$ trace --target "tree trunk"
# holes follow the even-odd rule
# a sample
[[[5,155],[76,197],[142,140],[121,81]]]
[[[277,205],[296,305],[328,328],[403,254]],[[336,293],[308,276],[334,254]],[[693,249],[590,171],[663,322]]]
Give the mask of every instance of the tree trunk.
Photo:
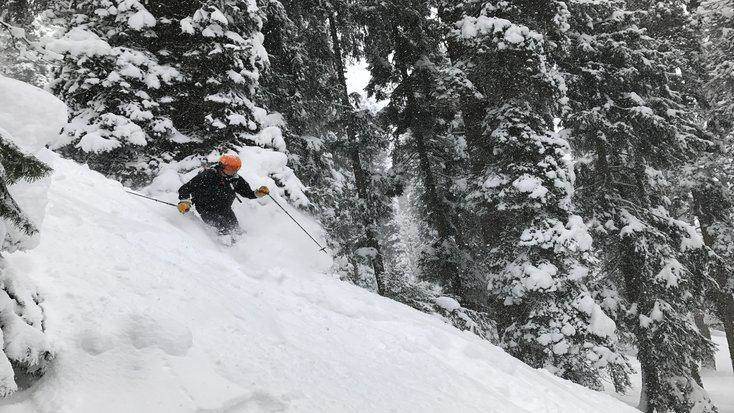
[[[694,314],[694,320],[697,327],[703,336],[709,340],[711,340],[711,335],[709,326],[705,322],[705,311],[696,311]],[[716,362],[713,353],[710,357],[706,357],[702,362],[703,369],[707,370],[716,371]]]
[[[646,370],[641,367],[641,389],[640,400],[638,406],[639,410],[645,413],[654,413],[649,404],[649,398],[647,392],[649,388],[648,383],[648,374]]]
[[[655,372],[655,367],[647,361],[645,355],[649,351],[638,345],[638,356],[641,366],[641,374],[642,378],[640,399],[638,409],[646,413],[654,413],[656,409],[652,392],[656,391],[659,386]]]
[[[411,79],[408,74],[407,67],[400,67],[402,81],[406,87],[407,97],[408,125],[412,133],[419,159],[419,168],[421,179],[425,187],[427,202],[432,220],[431,226],[435,228],[441,241],[454,238],[458,245],[461,245],[447,212],[446,206],[439,193],[428,150],[425,143],[426,131],[423,126],[425,122],[423,114],[415,112],[422,110],[417,103]],[[445,265],[445,271],[449,274],[447,279],[451,292],[464,299],[464,292],[462,280],[459,268],[455,265]]]
[[[430,161],[422,134],[414,131],[419,158],[420,168],[429,201],[429,207],[432,211],[434,218],[434,227],[438,230],[440,240],[449,240],[454,234],[453,228],[446,213],[445,206],[439,197]],[[459,268],[455,265],[451,265],[446,269],[451,272],[450,277],[450,284],[452,293],[460,297],[464,298],[464,292],[461,274]],[[454,237],[457,242],[458,246],[458,240]]]
[[[349,155],[359,199],[364,205],[362,217],[365,228],[365,237],[367,246],[375,250],[375,257],[371,259],[379,295],[383,295],[387,293],[384,280],[384,265],[381,250],[377,236],[375,220],[371,213],[372,209],[369,197],[369,191],[367,177],[362,165],[360,156],[357,146],[357,141],[353,119],[354,114],[351,108],[345,75],[341,45],[338,35],[335,13],[331,12],[328,16],[335,64],[339,79],[341,91],[341,97],[347,124],[347,136],[349,140]]]
[[[643,265],[643,258],[637,253],[633,240],[622,238],[619,247],[620,257],[624,257],[620,264],[620,271],[624,281],[622,293],[629,304],[637,306],[637,314],[649,313],[651,305],[644,307],[641,300],[645,298],[642,292],[642,278],[639,270]],[[649,346],[649,341],[646,336],[646,331],[634,320],[631,329],[637,340],[637,357],[640,363],[642,382],[640,399],[638,409],[646,413],[653,413],[655,409],[655,393],[659,387],[654,364],[651,355],[654,351]]]
[[[484,133],[484,121],[487,105],[472,94],[461,93],[459,100],[462,121],[464,126],[464,137],[467,145],[470,165],[473,173],[480,173],[483,167],[482,156],[475,149],[481,147]],[[479,220],[478,224],[482,240],[487,247],[496,240],[501,226],[494,214]],[[447,53],[453,67],[458,68],[461,57],[465,52],[462,46],[453,39],[447,39]],[[456,21],[456,16],[449,15],[443,7],[438,8],[438,17],[449,25]]]
[[[724,302],[722,311],[725,312],[723,316],[721,315],[727,340],[730,359],[732,363],[732,367],[734,368],[734,299],[731,294],[725,294]]]
[[[448,239],[451,235],[451,225],[446,215],[443,203],[439,197],[435,179],[430,162],[429,156],[425,145],[423,132],[415,128],[413,132],[415,139],[416,146],[419,157],[419,165],[428,200],[430,211],[434,218],[433,226],[435,227],[440,239]]]
[[[729,274],[723,266],[717,264],[714,269],[713,279],[718,283],[720,290],[712,292],[717,315],[723,323],[724,329],[727,339],[730,361],[734,369],[734,297],[731,292],[726,289]],[[700,230],[705,244],[709,247],[713,247],[716,241],[714,235],[710,233],[709,228],[713,223],[714,218],[703,212],[701,194],[694,190],[693,195],[694,209],[698,218]]]

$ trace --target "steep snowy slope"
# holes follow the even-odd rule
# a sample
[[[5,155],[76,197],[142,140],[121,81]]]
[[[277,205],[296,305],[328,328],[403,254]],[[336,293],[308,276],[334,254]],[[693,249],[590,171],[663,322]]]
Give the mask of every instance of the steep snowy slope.
[[[528,367],[471,334],[458,331],[436,319],[326,275],[330,263],[274,204],[263,199],[234,205],[247,235],[233,248],[222,247],[194,215],[180,216],[175,208],[127,195],[121,185],[45,150],[40,155],[54,167],[40,245],[32,251],[11,254],[7,259],[10,265],[32,278],[44,294],[48,333],[56,345],[58,356],[48,374],[32,387],[0,402],[0,412],[341,412],[497,412],[620,413],[635,410],[609,396],[590,391]],[[319,234],[316,224],[294,211],[312,232]],[[0,95],[0,111],[11,111]],[[260,169],[255,156],[247,167]],[[268,178],[247,176],[266,183]]]

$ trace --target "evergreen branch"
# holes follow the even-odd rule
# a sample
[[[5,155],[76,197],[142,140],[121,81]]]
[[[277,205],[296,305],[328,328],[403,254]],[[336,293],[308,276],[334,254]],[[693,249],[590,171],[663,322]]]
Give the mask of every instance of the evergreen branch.
[[[18,53],[23,53],[23,51],[18,45],[17,41],[20,40],[28,46],[27,50],[32,52],[34,54],[34,58],[42,61],[46,63],[53,64],[54,62],[45,58],[43,54],[38,49],[39,47],[30,41],[24,36],[18,36],[12,32],[16,27],[0,19],[0,27],[7,31],[9,36],[11,40],[12,46]]]
[[[6,182],[0,179],[0,218],[6,219],[19,228],[28,235],[33,235],[39,231],[30,220],[20,209],[16,202],[12,197],[8,190]]]
[[[21,51],[16,42],[19,39],[23,40],[28,46],[33,47],[32,43],[28,39],[24,37],[19,37],[14,34],[13,30],[17,28],[6,22],[0,19],[0,24],[8,33],[10,37],[13,44],[13,48],[20,52]]]
[[[8,184],[13,184],[22,179],[32,182],[47,176],[52,170],[49,166],[32,156],[24,154],[18,147],[8,140],[0,133],[0,162],[5,170],[6,174],[5,178]]]

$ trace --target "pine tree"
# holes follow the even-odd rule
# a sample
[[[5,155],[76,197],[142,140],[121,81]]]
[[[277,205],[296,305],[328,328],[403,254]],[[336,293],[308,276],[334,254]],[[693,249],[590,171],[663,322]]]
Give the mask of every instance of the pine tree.
[[[48,47],[62,56],[61,64],[56,70],[50,89],[69,106],[70,118],[63,132],[68,139],[59,152],[78,161],[88,163],[90,167],[132,184],[142,184],[155,173],[156,158],[161,155],[164,141],[170,142],[178,136],[168,113],[169,102],[161,92],[162,85],[173,83],[181,78],[181,74],[171,66],[162,65],[148,47],[156,36],[153,30],[157,20],[139,1],[97,0],[82,0],[73,5],[72,11],[60,10],[59,14],[66,18],[67,26],[63,36]]]
[[[706,59],[709,64],[707,68],[710,74],[710,78],[706,87],[706,91],[712,106],[712,118],[709,122],[711,130],[723,136],[731,135],[734,131],[734,80],[732,80],[731,71],[734,66],[734,22],[731,15],[734,5],[731,0],[708,0],[703,2],[702,11],[704,21],[703,25],[707,28],[708,43],[706,45]]]
[[[35,23],[37,18],[48,6],[48,0],[0,0],[0,74],[39,86],[44,86],[47,81],[49,66],[39,58],[37,41],[38,36],[38,27]]]
[[[282,2],[271,0],[264,6],[265,16],[263,31],[270,64],[269,69],[263,73],[260,92],[263,101],[270,108],[283,115],[286,122],[282,129],[288,146],[289,164],[306,186],[313,211],[321,219],[330,219],[336,203],[344,194],[338,189],[350,175],[348,165],[342,162],[338,152],[343,149],[339,142],[340,129],[339,118],[341,100],[338,76],[333,63],[328,24],[325,10],[317,2],[299,1],[288,1]]]
[[[709,156],[699,159],[695,166],[693,176],[695,184],[692,189],[692,200],[693,212],[697,218],[704,242],[714,253],[711,261],[711,272],[718,288],[711,289],[707,295],[712,298],[714,312],[721,321],[727,338],[730,361],[734,366],[734,300],[732,291],[734,287],[731,274],[734,268],[734,194],[732,190],[733,181],[731,172],[723,174],[721,170],[723,165],[729,165],[729,160],[720,159],[727,155],[717,152]],[[715,360],[713,364],[708,358],[708,367],[715,368]],[[731,149],[725,153],[731,154]]]
[[[341,91],[333,59],[326,8],[317,1],[280,1],[270,0],[264,8],[266,17],[263,29],[265,38],[264,45],[268,52],[270,64],[269,68],[262,76],[262,94],[269,107],[275,108],[283,114],[288,122],[287,129],[291,134],[289,142],[289,152],[296,154],[303,151],[304,142],[298,142],[298,136],[317,136],[337,129],[341,99]],[[298,159],[294,159],[295,164],[298,165]]]
[[[665,62],[668,67],[674,68],[673,75],[669,77],[669,88],[678,94],[678,99],[690,114],[691,125],[680,125],[687,128],[701,128],[710,113],[711,105],[707,98],[705,85],[709,77],[703,44],[708,25],[695,13],[699,0],[682,0],[650,1],[636,0],[630,4],[640,11],[640,27],[645,29],[646,34],[655,39],[660,60]],[[725,210],[717,212],[717,219],[712,214],[718,208],[702,207],[702,203],[720,198],[722,189],[717,187],[717,181],[721,179],[721,170],[711,163],[721,154],[721,145],[717,144],[716,133],[693,131],[707,139],[681,175],[678,170],[675,177],[683,177],[673,188],[670,211],[679,216],[685,216],[688,222],[698,222],[705,243],[710,249],[714,244],[713,239],[705,234],[712,222],[726,214],[727,202],[716,203]],[[726,278],[720,257],[710,253],[712,260],[709,265],[712,273],[719,286],[726,286]],[[697,328],[707,339],[711,339],[710,331],[703,319],[708,306],[704,302],[704,307],[693,313]],[[715,301],[718,309],[725,308],[725,293],[722,297],[720,287],[707,291],[705,301]],[[702,360],[703,367],[715,370],[715,359],[712,355]]]
[[[272,68],[264,73],[262,95],[269,107],[282,113],[287,121],[285,129],[291,164],[307,186],[314,212],[327,230],[330,245],[335,253],[338,270],[349,280],[385,293],[385,267],[382,255],[380,228],[390,214],[390,203],[384,192],[389,185],[384,176],[384,134],[369,110],[358,107],[359,100],[353,99],[347,94],[344,61],[356,48],[352,33],[353,23],[344,4],[315,1],[269,1],[265,7],[266,18],[263,30]]]
[[[450,63],[440,48],[444,30],[438,21],[430,18],[432,2],[423,0],[405,2],[364,0],[357,3],[358,19],[366,28],[365,53],[372,77],[368,90],[380,100],[389,94],[390,102],[382,115],[393,128],[396,142],[393,154],[393,167],[395,176],[417,176],[413,183],[419,186],[421,202],[418,211],[431,229],[427,236],[431,240],[422,251],[421,277],[438,283],[457,297],[467,297],[469,288],[463,281],[468,256],[465,252],[461,234],[455,222],[455,207],[449,199],[454,196],[452,184],[458,176],[452,176],[450,165],[459,157],[453,121],[456,112],[454,98],[449,92],[445,79]]]
[[[347,87],[345,72],[345,52],[356,50],[355,39],[350,36],[353,21],[350,16],[350,11],[346,4],[337,3],[327,6],[325,17],[328,23],[330,44],[332,49],[332,61],[337,75],[340,101],[340,121],[344,125],[342,133],[346,136],[345,148],[350,164],[357,196],[353,201],[356,208],[355,215],[361,220],[363,233],[359,255],[367,259],[374,275],[378,293],[384,295],[388,293],[385,280],[385,265],[380,242],[380,217],[383,210],[376,198],[380,199],[384,193],[377,188],[373,167],[374,161],[369,158],[376,154],[366,146],[364,142],[377,143],[376,147],[383,147],[384,139],[373,139],[385,134],[376,134],[367,111],[355,111],[353,99],[350,99]]]
[[[280,127],[283,122],[280,116],[268,113],[257,101],[261,72],[268,64],[261,31],[263,12],[253,1],[233,0],[181,4],[169,1],[152,1],[144,5],[137,1],[109,0],[82,0],[73,5],[73,12],[59,11],[68,19],[68,27],[64,36],[50,46],[64,56],[51,89],[71,108],[71,119],[65,130],[69,140],[60,152],[134,186],[144,184],[157,174],[161,163],[244,145],[254,145],[285,151],[285,144]]]
[[[353,140],[346,142],[342,139],[339,143],[340,148],[334,153],[340,164],[351,166],[347,181],[341,183],[344,192],[338,201],[342,204],[341,217],[326,223],[327,227],[334,225],[342,228],[342,233],[347,236],[334,239],[341,250],[341,257],[349,261],[353,269],[353,275],[358,283],[371,287],[383,295],[388,295],[390,291],[388,287],[391,264],[384,264],[389,235],[387,228],[393,214],[391,195],[393,191],[393,184],[389,175],[386,161],[388,158],[386,133],[378,125],[374,115],[368,109],[360,107],[355,95],[352,110]],[[360,192],[354,170],[353,153],[358,150],[360,155],[360,164],[365,172],[364,184],[369,190],[366,194]]]
[[[574,183],[569,146],[564,136],[554,133],[554,119],[560,112],[564,97],[565,82],[554,67],[564,48],[568,14],[563,2],[500,2],[465,2],[460,5],[462,14],[455,35],[461,54],[453,57],[481,97],[485,110],[481,136],[467,142],[472,167],[471,186],[476,219],[491,221],[491,230],[481,267],[490,276],[489,289],[496,307],[501,343],[509,352],[532,366],[548,368],[561,376],[594,388],[601,388],[601,372],[610,365],[623,367],[625,362],[617,353],[615,324],[595,301],[586,285],[591,282],[591,238],[583,221],[576,213],[573,205]]]
[[[693,325],[691,314],[700,304],[704,289],[711,281],[706,272],[703,244],[692,226],[670,214],[672,186],[665,176],[693,156],[701,141],[695,124],[669,71],[664,40],[649,37],[639,26],[638,17],[647,15],[628,10],[622,1],[597,2],[573,1],[568,3],[571,17],[569,34],[572,40],[568,55],[560,63],[567,76],[569,107],[562,120],[577,156],[578,198],[583,212],[591,221],[606,278],[615,291],[608,294],[619,299],[605,301],[606,307],[621,321],[619,325],[634,336],[642,369],[643,387],[640,409],[647,411],[716,411],[696,380],[697,363],[712,351],[712,346]]]
[[[43,329],[44,311],[39,305],[40,299],[37,292],[29,286],[21,274],[6,265],[4,259],[0,256],[0,343],[3,350],[0,354],[0,397],[5,397],[17,390],[18,386],[15,379],[15,370],[38,376],[43,374],[53,356],[50,344],[45,337]],[[33,157],[24,154],[13,144],[10,135],[0,128],[0,235],[2,242],[1,251],[10,251],[23,250],[31,247],[31,237],[36,236],[39,230],[34,223],[17,204],[12,195],[9,186],[21,180],[32,181],[42,178],[50,172],[50,168]]]
[[[151,9],[159,18],[160,23],[157,27],[156,54],[161,61],[175,68],[182,74],[183,80],[172,84],[164,89],[171,98],[171,118],[176,128],[184,132],[191,141],[179,146],[176,151],[179,157],[231,145],[254,145],[285,151],[285,145],[280,128],[282,122],[279,117],[270,115],[258,104],[257,97],[261,74],[268,64],[268,57],[264,47],[262,29],[264,13],[255,2],[240,0],[211,1],[186,4],[183,8],[178,2],[164,1],[152,3]]]
[[[705,242],[716,254],[718,259],[714,264],[714,277],[721,290],[713,293],[717,316],[722,320],[728,343],[731,362],[734,366],[734,280],[732,276],[734,265],[734,233],[731,228],[734,221],[734,168],[731,162],[731,157],[734,152],[734,81],[730,73],[734,67],[734,22],[731,17],[731,12],[734,8],[734,2],[727,0],[710,0],[703,2],[700,12],[701,25],[705,28],[704,35],[708,40],[704,47],[706,62],[707,81],[703,88],[706,96],[708,105],[704,114],[707,118],[707,129],[713,136],[714,144],[711,151],[698,159],[694,166],[694,181],[696,185],[693,190],[694,206]]]

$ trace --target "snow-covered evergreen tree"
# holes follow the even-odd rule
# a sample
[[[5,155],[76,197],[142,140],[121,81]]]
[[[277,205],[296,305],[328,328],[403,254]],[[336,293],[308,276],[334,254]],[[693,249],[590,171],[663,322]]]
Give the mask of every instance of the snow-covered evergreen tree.
[[[292,159],[297,168],[300,160],[297,158],[307,144],[298,138],[305,136],[318,136],[328,131],[336,130],[338,125],[339,107],[341,100],[338,76],[333,60],[326,8],[317,1],[281,1],[269,0],[264,8],[266,18],[263,29],[265,47],[268,53],[270,64],[269,69],[263,74],[261,94],[269,107],[278,109],[285,117],[288,123],[286,130],[291,133],[288,143],[289,150],[296,158]]]
[[[695,379],[697,365],[711,350],[711,345],[695,327],[691,314],[700,304],[704,288],[709,284],[702,241],[691,225],[678,219],[669,212],[672,186],[665,176],[693,154],[700,141],[694,122],[671,75],[664,40],[651,38],[639,27],[637,18],[645,12],[636,13],[620,1],[599,2],[571,1],[569,5],[571,47],[560,65],[567,75],[569,105],[562,121],[576,154],[579,191],[577,199],[585,215],[591,220],[594,237],[599,247],[604,275],[614,290],[606,294],[605,308],[619,320],[618,324],[634,336],[642,368],[643,392],[640,407],[643,411],[714,411],[710,401]]]
[[[713,292],[717,316],[723,323],[727,338],[731,362],[734,366],[734,275],[734,229],[734,167],[731,160],[734,149],[734,78],[731,73],[734,68],[734,3],[730,0],[710,0],[703,3],[700,9],[701,26],[705,29],[703,34],[707,41],[704,46],[706,82],[703,89],[707,98],[704,114],[707,118],[707,130],[712,134],[713,144],[711,150],[698,158],[693,166],[693,198],[695,209],[704,239],[717,255],[717,259],[713,266],[713,275],[721,290]]]
[[[279,1],[271,0],[263,8],[266,16],[263,31],[270,64],[269,69],[263,73],[260,94],[268,107],[282,114],[286,122],[282,129],[287,143],[289,163],[306,186],[314,213],[321,219],[330,219],[336,207],[334,203],[345,195],[338,190],[350,177],[349,167],[337,153],[345,148],[339,144],[341,129],[339,120],[341,99],[338,76],[333,62],[326,11],[315,2],[301,1]]]
[[[420,200],[416,210],[431,230],[425,235],[431,241],[426,243],[421,255],[421,278],[437,282],[457,297],[466,297],[471,286],[466,285],[463,278],[468,258],[460,232],[456,224],[455,207],[452,200],[459,191],[454,183],[461,177],[450,167],[459,156],[453,121],[456,113],[454,98],[449,92],[445,78],[450,70],[450,63],[440,46],[445,31],[439,21],[431,18],[433,4],[429,1],[378,1],[364,0],[356,4],[359,14],[358,20],[366,27],[365,54],[372,77],[367,89],[379,99],[390,96],[390,103],[382,112],[397,138],[393,152],[393,172],[398,177],[417,177],[409,183],[419,187]]]
[[[384,265],[381,253],[379,227],[389,215],[390,202],[383,193],[386,182],[384,178],[385,137],[369,110],[358,107],[359,101],[348,97],[344,64],[355,49],[352,35],[354,24],[343,2],[325,3],[318,1],[269,1],[264,8],[267,14],[263,31],[266,35],[265,43],[272,65],[270,70],[264,73],[262,95],[269,106],[283,114],[287,122],[285,129],[291,163],[308,187],[308,192],[316,215],[328,231],[331,246],[337,257],[338,268],[345,278],[366,286],[375,287],[384,295]]]
[[[489,274],[489,288],[497,309],[501,343],[509,352],[532,366],[545,367],[564,377],[594,388],[601,388],[601,371],[610,365],[625,365],[615,348],[617,338],[615,325],[598,304],[586,286],[591,280],[590,262],[591,238],[581,217],[576,214],[573,202],[574,180],[568,143],[564,136],[554,133],[554,117],[558,115],[565,100],[565,82],[554,67],[564,45],[569,16],[564,2],[465,2],[461,5],[463,17],[456,24],[455,36],[461,47],[460,65],[486,105],[481,138],[470,142],[468,149],[472,164],[471,188],[477,219],[492,222],[481,268]]]
[[[282,122],[278,115],[270,115],[256,101],[261,73],[268,64],[268,57],[263,44],[264,39],[261,31],[264,13],[254,1],[236,0],[215,1],[211,0],[180,7],[178,2],[165,2],[152,10],[159,15],[160,25],[157,30],[156,53],[161,61],[177,69],[184,79],[165,88],[172,101],[171,119],[176,127],[195,141],[176,152],[188,155],[196,152],[198,148],[208,149],[235,144],[244,145],[257,145],[284,151],[285,145],[280,128]]]
[[[182,6],[177,2],[154,2],[150,4],[125,0],[84,0],[75,4],[71,11],[59,10],[68,22],[66,33],[48,46],[62,55],[63,63],[57,72],[51,89],[68,104],[71,110],[70,121],[65,130],[68,137],[63,153],[109,175],[137,184],[147,183],[157,172],[160,163],[193,155],[199,156],[234,145],[255,145],[285,151],[285,143],[281,132],[282,118],[261,107],[256,100],[261,72],[269,61],[263,45],[262,12],[256,3],[242,0],[212,1]]]
[[[0,5],[0,74],[39,86],[46,85],[49,66],[39,58],[38,46],[35,41],[38,36],[39,26],[35,24],[38,17],[48,6],[48,0],[1,0]]]
[[[63,131],[67,138],[60,152],[111,176],[139,185],[155,173],[155,159],[161,155],[165,142],[173,142],[177,135],[168,113],[170,101],[161,94],[161,86],[181,79],[181,74],[171,66],[162,65],[149,48],[149,43],[157,37],[153,30],[157,21],[141,2],[117,0],[84,0],[75,4],[72,10],[58,10],[68,23],[63,37],[50,43],[48,47],[61,55],[62,63],[56,70],[51,90],[69,106],[70,118]]]
[[[730,166],[730,162],[721,158],[731,157],[731,149],[723,153],[715,152],[699,159],[693,169],[692,205],[705,243],[716,254],[711,254],[711,274],[718,285],[709,291],[706,298],[712,303],[713,312],[722,322],[727,339],[730,361],[734,366],[734,299],[733,295],[734,281],[732,274],[734,270],[734,194],[732,190],[734,183],[731,171],[722,173],[721,166],[726,165]],[[715,367],[715,362],[708,358],[706,367]]]
[[[52,348],[44,334],[43,322],[44,318],[43,310],[39,304],[41,299],[35,290],[18,271],[7,266],[4,259],[0,256],[0,343],[3,350],[0,354],[0,397],[4,397],[19,389],[16,380],[16,371],[38,376],[44,372],[53,356]],[[50,173],[50,168],[33,157],[26,155],[12,143],[11,138],[7,132],[0,128],[0,237],[2,244],[0,251],[12,251],[28,249],[33,246],[33,238],[39,233],[36,225],[15,201],[9,187],[20,180],[31,181],[37,180]]]
[[[387,169],[387,144],[386,133],[377,123],[375,116],[369,109],[360,107],[358,99],[354,95],[351,113],[352,137],[349,143],[345,143],[343,138],[339,140],[340,148],[334,153],[334,157],[341,165],[349,165],[348,180],[341,182],[343,193],[338,202],[343,205],[339,214],[343,217],[324,223],[328,229],[331,225],[342,228],[342,234],[347,236],[334,238],[341,251],[341,256],[353,264],[355,280],[368,280],[380,294],[388,294],[388,271],[392,266],[384,263],[384,252],[387,235],[385,225],[392,217],[392,203],[393,183]],[[364,174],[361,178],[355,176],[353,155],[359,151],[359,164]],[[364,182],[358,184],[359,178]],[[344,171],[343,166],[338,171]]]
[[[731,0],[706,0],[702,6],[702,13],[708,39],[706,46],[706,59],[708,63],[709,81],[705,88],[712,106],[714,116],[709,122],[711,129],[723,136],[731,135],[734,131],[734,79],[731,74],[734,67],[734,20],[732,16],[734,4]]]

